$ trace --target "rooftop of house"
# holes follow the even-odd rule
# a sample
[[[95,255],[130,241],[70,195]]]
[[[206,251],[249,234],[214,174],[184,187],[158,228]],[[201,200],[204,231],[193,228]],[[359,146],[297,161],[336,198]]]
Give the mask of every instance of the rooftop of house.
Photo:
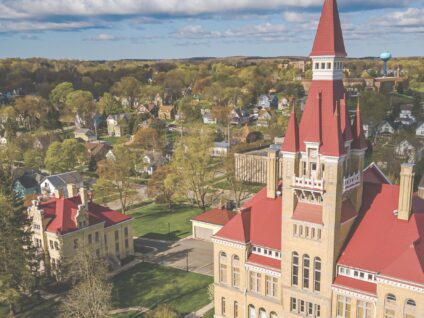
[[[207,211],[193,218],[192,220],[216,225],[222,225],[222,226],[229,222],[237,213],[237,212],[225,210],[223,209],[214,209]]]
[[[71,171],[73,172],[67,172],[59,174],[49,176],[44,179],[43,182],[46,180],[50,182],[54,187],[63,187],[67,185],[68,184],[77,184],[82,182],[83,181],[82,177],[79,172],[75,171]]]
[[[77,225],[75,222],[75,217],[78,211],[79,205],[81,205],[81,199],[79,195],[71,198],[53,198],[45,202],[39,203],[38,208],[44,212],[44,216],[51,219],[47,225],[46,229],[48,232],[64,234],[72,232],[78,229]],[[89,202],[87,207],[89,219],[89,225],[92,225],[104,222],[106,227],[130,220],[132,218],[103,206],[98,205],[92,202]]]

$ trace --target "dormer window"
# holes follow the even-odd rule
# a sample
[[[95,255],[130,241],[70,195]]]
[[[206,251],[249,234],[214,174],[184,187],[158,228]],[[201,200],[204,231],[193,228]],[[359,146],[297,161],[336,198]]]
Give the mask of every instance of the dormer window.
[[[319,69],[319,63],[315,63],[315,69]]]
[[[322,62],[321,65],[321,69],[325,69],[325,62]]]
[[[331,69],[331,62],[328,62],[327,65],[327,69]]]

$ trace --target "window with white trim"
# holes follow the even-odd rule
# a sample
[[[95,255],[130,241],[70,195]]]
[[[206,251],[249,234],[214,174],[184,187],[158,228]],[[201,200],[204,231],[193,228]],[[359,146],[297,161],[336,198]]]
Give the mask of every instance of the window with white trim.
[[[219,255],[219,281],[222,283],[226,283],[227,281],[227,255],[225,252],[221,252]]]
[[[337,297],[337,317],[340,318],[351,318],[351,298],[339,295]]]
[[[298,286],[299,270],[299,255],[297,252],[293,252],[292,255],[292,286]]]
[[[256,318],[256,314],[255,307],[253,305],[249,305],[248,308],[248,318]]]
[[[308,289],[309,287],[310,269],[310,259],[309,255],[305,254],[303,257],[303,282],[302,287]]]
[[[314,260],[314,291],[320,292],[321,280],[321,259],[318,257],[317,256]]]
[[[249,279],[249,283],[250,291],[252,291],[258,293],[261,291],[261,274],[256,272],[251,271],[250,274]]]
[[[234,255],[232,259],[232,286],[238,288],[240,287],[240,260],[238,256],[236,255]]]
[[[405,303],[404,314],[404,318],[416,318],[416,303],[415,301],[411,299],[407,299]]]
[[[359,300],[357,302],[357,318],[372,318],[373,316],[373,308],[371,303],[365,301]]]

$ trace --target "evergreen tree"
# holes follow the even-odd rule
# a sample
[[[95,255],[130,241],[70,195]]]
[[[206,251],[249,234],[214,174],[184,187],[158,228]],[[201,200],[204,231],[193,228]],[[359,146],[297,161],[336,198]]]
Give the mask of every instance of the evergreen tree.
[[[11,174],[3,167],[0,171],[0,302],[9,305],[11,315],[16,314],[16,305],[19,299],[25,295],[30,295],[35,287],[35,278],[38,272],[38,262],[36,256],[36,251],[32,243],[31,219],[29,218],[21,200],[16,195],[13,190],[13,184]]]

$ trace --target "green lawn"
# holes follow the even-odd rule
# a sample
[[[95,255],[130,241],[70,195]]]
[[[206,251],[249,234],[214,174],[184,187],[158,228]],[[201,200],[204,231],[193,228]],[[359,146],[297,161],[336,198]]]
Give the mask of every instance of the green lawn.
[[[201,209],[192,206],[182,205],[174,206],[171,211],[167,205],[153,203],[148,205],[128,211],[127,215],[129,215],[135,218],[133,225],[133,232],[134,236],[141,236],[155,239],[176,240],[189,236],[191,233],[191,224],[190,219],[203,212]]]
[[[28,300],[24,300],[18,304],[18,311],[17,318],[34,318],[55,317],[59,317],[59,306],[54,300],[50,300],[44,301],[37,297],[32,298],[34,299]],[[0,317],[8,317],[9,313],[8,307],[0,305]]]
[[[215,311],[216,310],[212,309],[210,310],[203,315],[203,318],[212,318],[214,317],[214,313]]]
[[[182,314],[187,314],[201,308],[209,303],[208,294],[208,287],[212,282],[212,277],[202,275],[194,273],[190,273],[176,269],[148,263],[142,263],[130,270],[114,277],[113,282],[114,287],[113,292],[113,306],[121,308],[135,306],[143,306],[151,309],[160,304],[168,304]]]

